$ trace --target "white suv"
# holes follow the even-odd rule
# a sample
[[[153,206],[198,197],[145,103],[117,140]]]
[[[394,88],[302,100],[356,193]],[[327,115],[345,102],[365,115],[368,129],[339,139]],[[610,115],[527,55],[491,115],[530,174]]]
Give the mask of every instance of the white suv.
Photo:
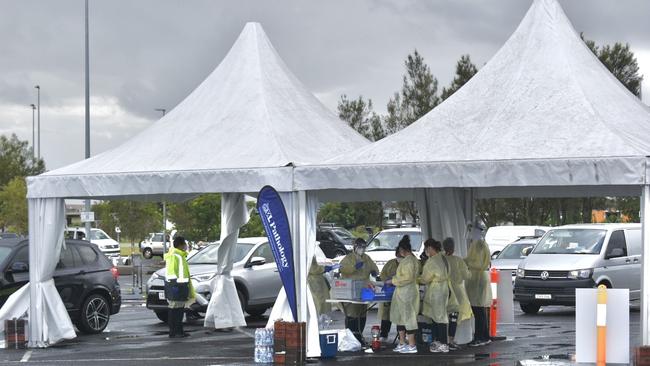
[[[120,247],[119,243],[106,234],[103,230],[96,228],[91,228],[91,237],[89,241],[97,246],[103,254],[105,254],[110,260],[115,261],[120,258]],[[86,237],[85,228],[81,227],[75,227],[73,228],[66,228],[65,233],[65,239],[89,240]]]

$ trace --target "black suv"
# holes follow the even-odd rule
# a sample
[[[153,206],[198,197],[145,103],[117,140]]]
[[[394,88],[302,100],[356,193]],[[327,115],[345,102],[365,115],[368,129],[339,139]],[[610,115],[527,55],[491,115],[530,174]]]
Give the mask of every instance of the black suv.
[[[121,296],[117,270],[101,251],[96,246],[87,241],[73,240],[66,240],[66,246],[61,251],[61,256],[54,273],[55,285],[60,295],[72,321],[81,332],[93,334],[102,332],[109,322],[110,316],[119,312],[121,304]],[[29,281],[29,269],[28,240],[0,240],[0,307],[6,302],[9,296]]]
[[[316,240],[320,242],[320,247],[327,258],[333,258],[346,255],[353,249],[354,238],[350,232],[342,227],[328,226],[319,226],[317,230]]]

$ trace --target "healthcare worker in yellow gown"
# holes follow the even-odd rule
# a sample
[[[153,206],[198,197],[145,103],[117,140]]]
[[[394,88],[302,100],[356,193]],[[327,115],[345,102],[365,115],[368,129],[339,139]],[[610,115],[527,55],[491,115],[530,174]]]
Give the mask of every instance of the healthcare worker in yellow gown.
[[[311,291],[314,301],[317,313],[319,315],[330,312],[331,310],[331,305],[325,301],[330,298],[330,287],[324,274],[332,270],[332,266],[322,266],[318,264],[315,257],[312,260],[312,261],[308,275],[308,285]]]
[[[475,222],[472,226],[470,247],[465,261],[470,272],[470,278],[465,282],[467,294],[470,302],[475,319],[475,328],[474,339],[469,345],[474,347],[478,346],[482,346],[490,343],[488,324],[488,312],[492,297],[490,281],[488,270],[490,266],[490,251],[487,244],[483,238],[483,229],[482,224]]]
[[[390,314],[391,302],[378,303],[378,317],[381,321],[380,336],[380,342],[386,342],[392,324],[390,320]],[[388,261],[381,270],[380,277],[381,281],[391,280],[396,274],[398,265],[403,259],[399,253],[399,249],[397,249],[395,253],[396,257]]]
[[[396,324],[399,335],[399,345],[393,350],[396,352],[410,354],[417,353],[417,349],[415,341],[415,335],[418,329],[417,318],[420,306],[420,299],[417,281],[419,273],[419,261],[413,254],[409,236],[405,235],[400,241],[398,245],[398,249],[400,256],[404,258],[399,264],[395,275],[392,279],[385,282],[385,285],[392,285],[396,286],[392,299],[390,313],[390,321]]]
[[[430,346],[430,351],[434,353],[446,353],[450,351],[447,342],[447,330],[448,318],[447,307],[453,294],[450,290],[449,266],[445,257],[441,254],[442,250],[442,245],[440,242],[430,238],[425,241],[425,251],[428,257],[418,281],[422,284],[426,286],[423,302],[423,307],[422,314],[433,321],[432,334],[434,340]]]
[[[369,276],[378,277],[378,268],[372,259],[365,253],[366,245],[366,241],[361,238],[356,238],[354,246],[354,250],[343,258],[340,263],[340,269],[341,277],[345,279],[361,280],[369,282]],[[343,304],[346,313],[345,326],[353,332],[359,341],[363,344],[363,336],[362,336],[366,321],[367,305],[361,304]]]
[[[451,238],[446,238],[442,244],[445,257],[449,265],[449,270],[451,288],[457,301],[448,303],[447,311],[449,314],[449,328],[448,332],[449,336],[448,343],[450,350],[456,350],[460,348],[455,341],[456,330],[459,323],[471,319],[473,314],[465,287],[465,281],[469,279],[471,275],[463,259],[454,255],[455,247],[455,241]]]

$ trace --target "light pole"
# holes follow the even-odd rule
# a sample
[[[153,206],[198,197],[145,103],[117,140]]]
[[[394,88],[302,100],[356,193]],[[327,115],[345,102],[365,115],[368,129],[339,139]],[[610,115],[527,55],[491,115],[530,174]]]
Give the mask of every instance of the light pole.
[[[40,86],[36,84],[35,88],[37,89],[37,124],[38,134],[37,145],[38,151],[37,156],[40,160],[41,154],[41,148],[40,143],[41,137],[40,139],[41,134],[40,119]]]
[[[33,159],[36,159],[35,144],[35,114],[36,106],[33,104],[31,104],[32,112],[32,151]]]
[[[162,203],[163,217],[163,221],[162,236],[164,252],[166,253],[168,249],[167,245],[166,234],[166,203],[164,200]],[[157,108],[153,110],[157,111],[162,112],[162,116],[164,117],[166,113],[166,109],[164,108]]]
[[[89,33],[88,0],[85,0],[85,157],[87,160],[90,156],[90,116],[89,93]],[[91,238],[91,222],[87,221],[85,224],[86,237],[90,242]],[[85,211],[90,213],[90,199],[85,199]]]

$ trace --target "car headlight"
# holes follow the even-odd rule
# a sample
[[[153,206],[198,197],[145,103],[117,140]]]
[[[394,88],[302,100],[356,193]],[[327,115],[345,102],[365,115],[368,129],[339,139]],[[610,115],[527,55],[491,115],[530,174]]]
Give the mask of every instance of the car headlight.
[[[524,278],[525,274],[525,270],[522,268],[518,268],[516,272],[516,277],[520,278]]]
[[[592,270],[590,269],[585,269],[581,270],[574,270],[569,272],[568,277],[570,279],[587,279],[591,277],[592,275]]]
[[[216,275],[216,273],[206,273],[202,274],[192,275],[191,278],[192,279],[198,282],[202,282],[207,281],[215,277]]]

